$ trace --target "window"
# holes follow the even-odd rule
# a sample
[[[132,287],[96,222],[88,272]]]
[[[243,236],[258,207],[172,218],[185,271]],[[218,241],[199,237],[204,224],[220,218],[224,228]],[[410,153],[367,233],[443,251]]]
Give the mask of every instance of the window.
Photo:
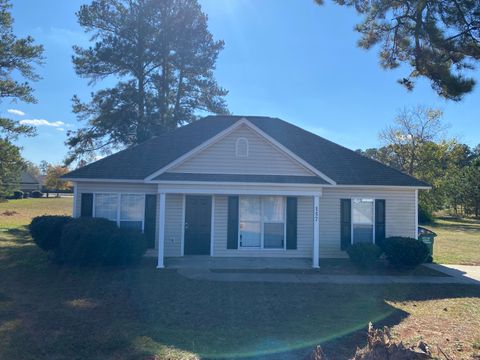
[[[112,221],[117,221],[118,196],[117,194],[95,194],[95,217],[101,218],[105,218]]]
[[[94,196],[94,217],[103,218],[116,222],[119,227],[124,228],[136,229],[142,231],[144,226],[144,221],[145,195],[141,194],[103,194],[96,193]]]
[[[285,243],[285,198],[280,196],[267,196],[263,197],[257,196],[244,196],[239,198],[239,228],[240,248],[284,249]]]
[[[136,229],[142,231],[143,227],[144,209],[144,195],[138,194],[121,194],[120,215],[120,228],[127,228]]]
[[[264,248],[283,248],[284,244],[285,220],[285,202],[284,197],[276,196],[263,197],[263,201],[264,241]]]
[[[249,155],[249,144],[247,139],[245,138],[238,138],[236,142],[236,157],[248,157]]]
[[[366,242],[373,243],[374,235],[374,199],[352,199],[352,243],[362,243]]]
[[[249,196],[247,197],[240,197],[239,204],[240,209],[239,212],[240,219],[239,223],[240,229],[240,246],[245,248],[254,247],[261,247],[261,198],[257,196]]]

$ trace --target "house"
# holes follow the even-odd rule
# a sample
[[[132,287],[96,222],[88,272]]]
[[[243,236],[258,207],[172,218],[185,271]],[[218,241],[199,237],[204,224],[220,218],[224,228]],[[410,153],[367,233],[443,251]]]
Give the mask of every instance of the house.
[[[360,242],[374,242],[386,236],[417,237],[417,205],[419,189],[428,189],[430,185],[277,118],[253,116],[209,116],[193,123],[102,159],[65,175],[74,185],[74,216],[102,217],[113,220],[121,227],[135,228],[143,230],[149,240],[149,245],[158,255],[158,268],[164,267],[164,258],[191,255],[206,255],[214,257],[246,257],[311,258],[313,267],[319,267],[319,258],[343,258],[348,245]]]
[[[40,190],[41,189],[41,185],[39,181],[35,176],[30,173],[26,171],[22,170],[20,173],[20,182],[19,187],[21,191],[25,193],[29,193],[36,190]]]

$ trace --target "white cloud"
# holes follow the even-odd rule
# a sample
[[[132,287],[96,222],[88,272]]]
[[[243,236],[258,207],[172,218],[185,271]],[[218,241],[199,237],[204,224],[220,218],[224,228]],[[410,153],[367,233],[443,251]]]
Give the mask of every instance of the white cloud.
[[[66,130],[62,127],[58,127],[57,129],[58,131],[62,131],[62,132]]]
[[[76,31],[65,28],[55,27],[51,27],[49,28],[37,28],[37,32],[38,30],[44,38],[45,36],[49,41],[53,42],[62,46],[68,47],[70,50],[73,45],[88,46],[89,42],[89,36],[82,31]]]
[[[7,112],[14,115],[21,116],[25,116],[25,113],[23,111],[16,109],[8,109]]]
[[[36,126],[43,126],[60,127],[63,125],[65,125],[65,123],[61,121],[57,121],[51,122],[47,120],[43,119],[23,119],[25,120],[20,120],[20,124]]]

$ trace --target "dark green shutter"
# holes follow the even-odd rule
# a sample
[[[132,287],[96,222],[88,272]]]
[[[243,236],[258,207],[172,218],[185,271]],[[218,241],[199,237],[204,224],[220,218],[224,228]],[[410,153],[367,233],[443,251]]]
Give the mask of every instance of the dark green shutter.
[[[155,247],[156,224],[157,206],[157,195],[150,194],[145,196],[145,206],[144,229],[144,233],[147,240],[147,246],[151,249]]]
[[[297,249],[297,197],[287,197],[287,207],[286,211],[287,215],[286,230],[286,249]]]
[[[377,199],[376,201],[375,199],[375,241],[378,245],[384,238],[385,240],[386,232],[386,224],[385,220],[386,216],[385,205],[385,200],[381,199]]]
[[[341,250],[346,250],[351,244],[351,199],[341,199],[341,217],[340,221],[341,225]]]
[[[80,216],[83,217],[92,217],[93,215],[93,194],[91,193],[82,193],[81,196],[81,209]]]
[[[228,213],[227,236],[227,249],[238,249],[238,239],[239,217],[239,196],[228,196]]]

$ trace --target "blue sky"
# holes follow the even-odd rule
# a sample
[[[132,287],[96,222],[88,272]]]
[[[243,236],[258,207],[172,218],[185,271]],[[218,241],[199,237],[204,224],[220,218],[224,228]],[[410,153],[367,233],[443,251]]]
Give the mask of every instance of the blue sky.
[[[312,0],[204,0],[200,2],[209,17],[209,27],[215,38],[224,40],[227,45],[219,57],[215,74],[219,83],[230,91],[227,100],[231,112],[235,114],[275,116],[291,122],[352,149],[379,146],[378,132],[391,123],[398,109],[419,104],[437,107],[444,111],[444,122],[450,125],[449,134],[472,146],[480,143],[480,88],[459,103],[448,102],[438,97],[426,81],[419,81],[415,90],[409,93],[396,83],[397,79],[409,73],[407,68],[386,72],[379,67],[376,51],[365,51],[356,46],[358,35],[352,28],[359,19],[353,10],[337,6],[331,2],[322,7],[316,6]],[[88,37],[78,25],[74,13],[86,0],[42,0],[13,0],[14,30],[19,36],[32,35],[37,42],[45,46],[45,64],[37,70],[43,79],[34,85],[38,104],[11,103],[4,100],[0,105],[1,114],[17,120],[37,120],[38,137],[19,140],[24,158],[38,163],[43,160],[59,164],[64,158],[67,150],[64,144],[66,130],[77,128],[80,124],[71,111],[71,97],[76,94],[86,101],[93,89],[74,73],[71,61],[72,45],[88,45]]]

